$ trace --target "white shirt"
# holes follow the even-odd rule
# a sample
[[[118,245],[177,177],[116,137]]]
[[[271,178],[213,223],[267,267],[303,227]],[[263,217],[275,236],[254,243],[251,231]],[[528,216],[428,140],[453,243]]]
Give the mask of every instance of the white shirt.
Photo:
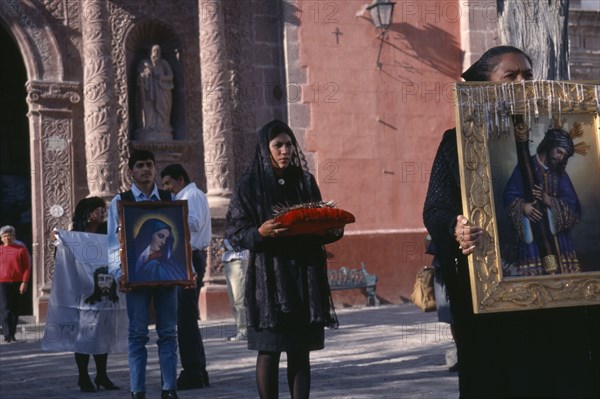
[[[207,248],[211,241],[212,236],[210,212],[208,202],[204,193],[197,187],[195,183],[190,183],[176,194],[176,200],[188,200],[188,221],[190,232],[190,243],[193,250],[201,250]]]
[[[121,198],[119,193],[112,200],[109,207],[107,226],[108,240],[108,269],[110,274],[117,280],[122,275],[120,254],[119,227],[117,203]],[[160,201],[160,196],[156,185],[155,183],[150,196],[148,196],[144,193],[133,183],[131,189],[136,202],[145,201]]]

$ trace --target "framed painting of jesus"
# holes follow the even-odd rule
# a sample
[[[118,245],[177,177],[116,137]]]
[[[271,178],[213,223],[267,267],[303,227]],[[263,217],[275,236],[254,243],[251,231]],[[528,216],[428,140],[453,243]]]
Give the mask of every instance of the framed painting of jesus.
[[[529,81],[516,83],[457,83],[455,87],[458,152],[464,213],[470,221],[484,229],[483,237],[469,258],[469,264],[474,312],[481,313],[600,304],[600,123],[600,86],[598,82]]]

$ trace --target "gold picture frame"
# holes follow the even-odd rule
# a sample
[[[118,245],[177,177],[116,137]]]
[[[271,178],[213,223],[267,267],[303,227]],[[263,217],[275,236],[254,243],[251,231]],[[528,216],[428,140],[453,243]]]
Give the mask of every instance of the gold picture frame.
[[[595,82],[528,81],[516,83],[455,83],[457,143],[460,172],[463,212],[471,222],[484,228],[484,236],[469,259],[473,306],[475,314],[547,308],[595,305],[600,304],[600,206],[600,84]],[[532,239],[515,233],[526,234],[510,214],[510,192],[515,180],[510,180],[519,166],[526,164],[517,152],[527,147],[528,155],[535,156],[539,144],[551,128],[559,128],[569,133],[575,146],[575,154],[568,159],[566,171],[570,176],[581,210],[581,216],[569,231],[572,236],[573,268],[579,267],[581,271],[575,272],[567,268],[568,260],[561,262],[568,250],[561,250],[557,230],[553,225],[548,241],[555,247],[556,256],[544,256],[540,248],[541,268],[531,270],[541,270],[542,275],[522,275],[526,270],[526,253],[522,250]],[[559,267],[551,266],[547,259],[558,259]],[[544,211],[552,217],[546,207]]]
[[[138,286],[175,285],[189,286],[194,284],[194,278],[191,261],[191,255],[190,234],[188,222],[188,206],[187,201],[145,201],[139,202],[117,201],[118,208],[120,251],[122,270],[127,286],[134,288]]]

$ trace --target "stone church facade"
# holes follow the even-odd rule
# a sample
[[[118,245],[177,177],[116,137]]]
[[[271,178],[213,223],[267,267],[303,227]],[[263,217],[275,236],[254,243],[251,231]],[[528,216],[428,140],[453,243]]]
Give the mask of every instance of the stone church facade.
[[[157,155],[157,172],[173,161],[180,163],[189,171],[191,179],[207,192],[215,220],[213,229],[218,237],[229,197],[236,178],[253,152],[253,135],[245,134],[274,118],[286,119],[286,102],[282,101],[284,85],[281,4],[273,2],[252,8],[252,15],[248,13],[246,3],[187,0],[164,1],[50,0],[5,0],[0,6],[0,30],[3,46],[12,55],[4,60],[3,82],[13,90],[3,93],[3,104],[22,103],[13,114],[2,115],[3,141],[2,162],[3,204],[2,224],[15,224],[19,236],[31,248],[33,271],[31,308],[38,319],[44,319],[53,273],[52,230],[69,229],[76,202],[87,196],[97,196],[110,200],[116,193],[128,189],[131,183],[127,173],[127,158],[133,149],[149,149]],[[153,138],[140,132],[137,97],[138,66],[156,43],[160,46],[162,55],[173,70],[171,134]],[[219,245],[213,245],[212,272],[207,277],[209,289],[212,281],[224,292],[224,280],[219,271]],[[10,84],[19,76],[19,83]],[[227,301],[225,294],[217,296]]]

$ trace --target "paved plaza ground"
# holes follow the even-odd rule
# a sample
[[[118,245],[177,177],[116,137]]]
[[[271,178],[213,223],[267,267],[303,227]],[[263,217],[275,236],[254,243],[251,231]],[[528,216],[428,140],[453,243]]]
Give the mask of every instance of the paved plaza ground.
[[[311,399],[453,399],[458,397],[457,373],[448,372],[444,353],[453,347],[448,325],[437,323],[436,313],[423,313],[412,304],[339,310],[340,329],[326,332],[325,350],[312,352],[312,382]],[[27,325],[20,328],[14,343],[1,343],[0,348],[0,399],[38,399],[129,398],[129,377],[126,353],[109,354],[108,363],[109,374],[114,383],[121,386],[121,391],[101,391],[94,393],[81,393],[77,385],[77,370],[72,353],[46,352],[39,349],[44,325]],[[231,320],[201,322],[208,362],[211,386],[205,389],[178,391],[180,398],[243,399],[257,398],[254,375],[256,352],[247,350],[246,344],[226,341],[226,337],[233,334],[234,328]],[[154,329],[148,346],[149,358],[147,370],[147,399],[160,398],[160,377]],[[283,354],[280,375],[280,399],[289,398],[285,373],[286,360]],[[90,376],[94,377],[96,368],[90,360]]]

